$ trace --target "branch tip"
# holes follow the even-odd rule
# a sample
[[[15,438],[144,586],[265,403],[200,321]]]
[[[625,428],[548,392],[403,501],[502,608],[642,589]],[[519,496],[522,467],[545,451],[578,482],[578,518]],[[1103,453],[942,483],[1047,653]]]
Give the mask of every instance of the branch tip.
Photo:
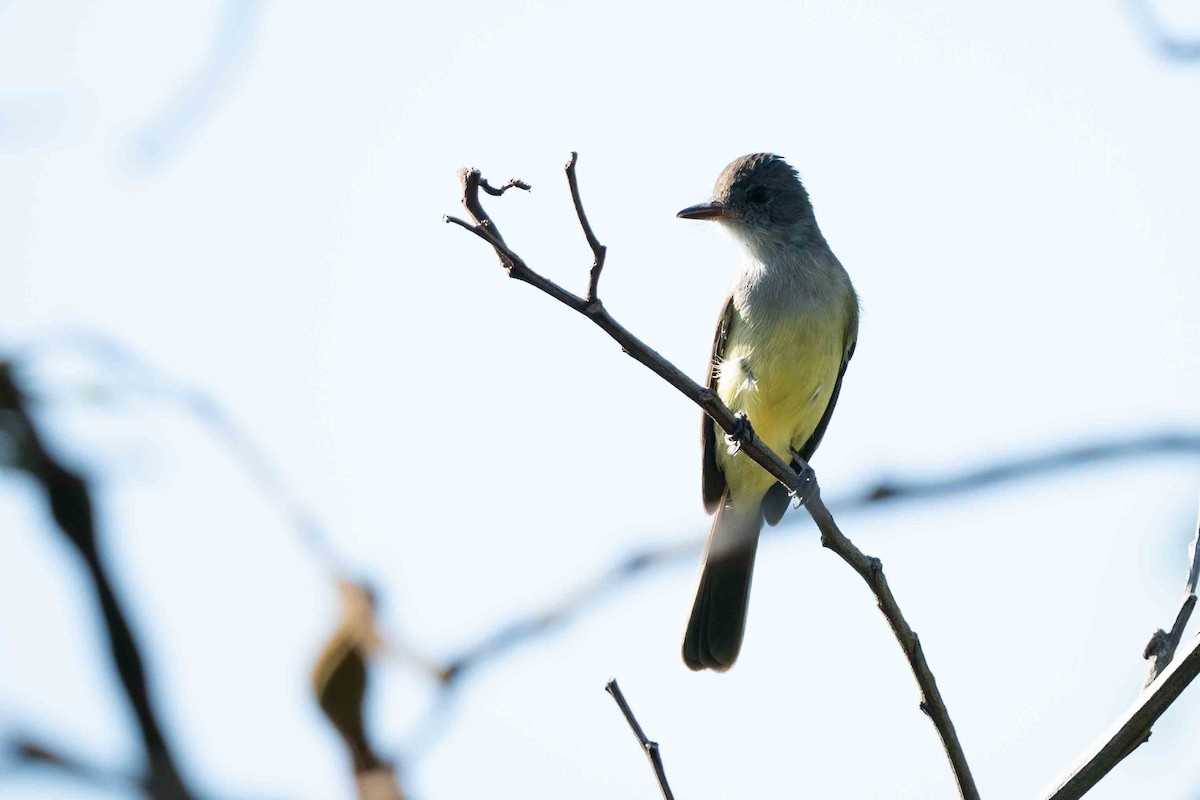
[[[1152,635],[1145,647],[1142,655],[1143,659],[1150,659],[1160,655],[1166,643],[1168,633],[1162,629],[1158,629]]]
[[[515,188],[525,191],[530,191],[532,187],[525,181],[515,178],[511,179],[500,187],[492,187],[486,180],[480,177],[479,182],[479,187],[488,194],[494,196],[500,196],[510,189]]]
[[[614,699],[638,741],[641,748],[650,761],[661,791],[665,800],[673,800],[673,796],[668,783],[661,757],[658,743],[649,739],[642,729],[614,678],[606,682],[605,689]]]

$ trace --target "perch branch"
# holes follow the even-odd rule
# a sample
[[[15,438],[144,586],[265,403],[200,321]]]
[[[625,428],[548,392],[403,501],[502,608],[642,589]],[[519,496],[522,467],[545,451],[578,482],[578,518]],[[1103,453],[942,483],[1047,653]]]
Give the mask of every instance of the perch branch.
[[[618,685],[616,679],[610,679],[604,688],[614,699],[647,756],[654,770],[658,784],[665,800],[674,800],[665,772],[658,743],[649,739],[645,734]]]
[[[739,426],[736,416],[712,391],[701,386],[618,323],[607,311],[599,298],[581,298],[567,291],[533,271],[506,243],[480,203],[479,192],[481,177],[479,170],[460,171],[463,188],[463,204],[474,220],[474,226],[450,216],[445,219],[473,231],[492,245],[510,277],[529,283],[585,316],[616,340],[625,352],[657,374],[698,405],[739,445],[741,450],[787,487],[808,510],[821,531],[823,544],[841,557],[860,575],[876,595],[878,603],[909,662],[921,692],[920,706],[934,724],[950,762],[960,794],[966,800],[976,800],[979,796],[953,725],[916,635],[903,617],[883,574],[881,562],[862,553],[841,533],[821,500],[815,479],[805,480],[743,425]],[[574,154],[566,166],[573,197],[578,195],[572,178],[576,161]],[[577,203],[577,210],[585,234],[590,229]]]

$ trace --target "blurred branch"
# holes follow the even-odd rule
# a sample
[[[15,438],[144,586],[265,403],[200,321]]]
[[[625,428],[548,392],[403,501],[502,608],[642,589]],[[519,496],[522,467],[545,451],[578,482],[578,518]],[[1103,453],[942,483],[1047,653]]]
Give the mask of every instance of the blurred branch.
[[[140,788],[138,779],[134,776],[104,768],[50,746],[37,742],[25,737],[17,736],[6,743],[14,760],[19,764],[31,766],[41,766],[55,769],[75,779],[93,786],[110,789],[119,788],[136,791]]]
[[[614,699],[650,762],[655,773],[656,779],[665,800],[675,800],[669,786],[661,756],[658,743],[648,739],[641,727],[618,685],[616,679],[610,679],[604,688]]]
[[[1182,62],[1193,62],[1200,61],[1200,34],[1191,36],[1182,36],[1168,29],[1162,20],[1153,0],[1126,0],[1126,5],[1133,17],[1135,23],[1154,46],[1161,56],[1171,61]]]
[[[1178,454],[1200,456],[1200,432],[1182,431],[1134,434],[1130,436],[1063,447],[1059,449],[994,461],[935,477],[912,479],[883,478],[870,488],[832,503],[839,509],[855,510],[891,500],[923,500],[936,499],[981,490],[1017,480],[1026,480],[1055,473],[1083,468],[1102,463],[1146,456]]]
[[[479,202],[480,171],[472,169],[459,172],[464,191],[462,202],[474,220],[474,225],[453,217],[445,218],[490,243],[510,277],[533,285],[588,318],[618,342],[626,353],[650,369],[703,409],[723,429],[748,456],[783,483],[808,511],[822,532],[822,544],[840,556],[864,579],[873,592],[911,667],[922,693],[920,708],[930,717],[941,739],[963,799],[972,800],[979,796],[954,728],[919,641],[902,614],[888,586],[879,559],[864,555],[841,533],[821,499],[819,487],[810,469],[803,469],[803,478],[758,439],[742,417],[735,416],[713,392],[695,383],[688,376],[620,325],[606,310],[598,297],[578,298],[532,270],[505,242]],[[573,152],[565,168],[579,221],[590,242],[595,242],[578,196],[575,174],[577,155]],[[603,262],[603,247],[596,243],[592,246],[597,259],[589,279],[589,295],[594,294]]]
[[[373,592],[364,585],[342,580],[339,585],[342,607],[342,618],[314,665],[312,673],[312,689],[319,706],[344,742],[352,763],[359,800],[402,800],[403,796],[393,768],[378,757],[370,742],[364,722],[364,702],[368,686],[370,660],[381,644],[375,625],[375,602]]]
[[[1080,446],[1067,446],[1054,451],[964,469],[961,473],[900,482],[889,478],[829,501],[828,508],[839,514],[859,512],[895,501],[940,499],[1044,475],[1083,469],[1100,463],[1176,453],[1200,456],[1200,435],[1163,432]],[[683,542],[641,549],[623,556],[589,580],[544,608],[517,618],[485,636],[448,661],[445,671],[451,679],[498,658],[568,623],[599,600],[651,571],[685,561],[700,551],[701,543],[697,538]],[[781,536],[791,528],[786,523],[763,531],[764,536]]]
[[[45,490],[52,515],[65,538],[74,546],[85,563],[102,613],[111,656],[127,698],[135,713],[147,760],[147,774],[144,787],[148,796],[157,800],[184,800],[193,796],[184,783],[164,736],[150,697],[141,653],[98,552],[91,496],[84,480],[57,462],[46,449],[14,378],[9,364],[0,361],[0,409],[13,421],[17,440],[17,466],[30,474]]]
[[[223,13],[214,31],[210,46],[194,71],[179,84],[157,112],[124,137],[119,146],[119,163],[130,177],[149,177],[161,172],[198,134],[207,120],[237,81],[252,49],[264,3],[260,0],[225,0]]]
[[[300,544],[335,581],[348,573],[318,517],[289,485],[282,472],[252,435],[207,391],[169,374],[123,344],[87,328],[68,327],[60,329],[26,347],[22,360],[32,363],[45,356],[45,351],[60,348],[89,357],[100,365],[106,378],[118,389],[134,391],[147,398],[177,405],[203,426],[244,470],[257,489],[285,520]]]
[[[1195,527],[1196,533],[1189,546],[1190,567],[1180,608],[1170,631],[1157,630],[1153,635],[1142,656],[1151,661],[1151,667],[1144,685],[1146,687],[1153,683],[1170,663],[1181,640],[1185,628],[1197,601],[1196,593],[1198,580],[1200,580],[1200,517]]]

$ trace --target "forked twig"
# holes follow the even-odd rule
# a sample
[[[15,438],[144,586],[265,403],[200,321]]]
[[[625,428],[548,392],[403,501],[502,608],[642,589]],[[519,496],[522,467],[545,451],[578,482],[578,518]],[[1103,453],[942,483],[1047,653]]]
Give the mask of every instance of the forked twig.
[[[614,699],[650,761],[661,791],[665,800],[675,800],[669,786],[661,756],[658,743],[647,738],[618,685],[616,679],[610,679],[604,688]]]
[[[467,229],[493,246],[509,276],[533,285],[588,318],[617,341],[626,353],[653,371],[702,408],[728,434],[735,437],[740,449],[787,487],[807,509],[821,531],[822,543],[850,564],[871,588],[911,667],[921,691],[920,708],[930,717],[941,739],[963,800],[977,800],[979,795],[953,725],[917,637],[904,618],[888,586],[880,561],[862,553],[841,533],[821,499],[817,481],[804,479],[756,437],[711,390],[701,386],[618,323],[606,310],[596,293],[604,253],[582,212],[575,175],[576,153],[565,167],[580,223],[595,255],[587,297],[578,297],[535,272],[505,243],[494,223],[482,208],[478,194],[482,178],[477,169],[459,171],[464,191],[462,201],[474,221],[474,225],[450,216],[444,219]]]
[[[1063,778],[1057,780],[1054,790],[1043,795],[1049,800],[1078,800],[1133,750],[1149,739],[1153,724],[1200,672],[1200,636],[1187,647],[1183,657],[1166,668],[1154,683],[1145,689],[1130,709],[1076,761]]]
[[[1196,534],[1189,545],[1190,568],[1181,605],[1170,631],[1157,630],[1144,650],[1143,657],[1151,661],[1151,667],[1144,686],[1149,687],[1168,666],[1172,660],[1197,601],[1196,591],[1200,573],[1200,517],[1196,525]]]
[[[590,303],[598,300],[598,282],[604,266],[607,248],[599,242],[592,229],[583,209],[576,174],[577,153],[573,151],[565,168],[573,204],[585,236],[594,257],[593,264],[590,270],[586,298]]]
[[[1082,796],[1119,763],[1150,738],[1152,726],[1166,709],[1200,672],[1200,637],[1194,639],[1181,661],[1172,663],[1183,633],[1197,600],[1196,592],[1200,569],[1200,523],[1198,519],[1196,535],[1189,546],[1190,566],[1183,601],[1170,631],[1156,630],[1142,655],[1151,661],[1151,667],[1140,696],[1126,713],[1072,765],[1047,796],[1048,800],[1073,800]]]

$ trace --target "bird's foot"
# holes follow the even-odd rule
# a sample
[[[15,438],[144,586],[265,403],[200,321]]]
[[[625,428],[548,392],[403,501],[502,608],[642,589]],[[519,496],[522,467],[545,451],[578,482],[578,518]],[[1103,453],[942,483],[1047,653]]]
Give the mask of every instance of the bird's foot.
[[[743,412],[735,412],[734,417],[734,426],[732,431],[726,434],[725,439],[729,455],[738,454],[744,442],[754,437],[754,432],[747,415]]]
[[[799,489],[789,493],[794,501],[794,508],[799,508],[807,502],[816,486],[816,476],[814,471],[808,463],[796,450],[792,449],[793,460],[792,464],[800,479]]]

